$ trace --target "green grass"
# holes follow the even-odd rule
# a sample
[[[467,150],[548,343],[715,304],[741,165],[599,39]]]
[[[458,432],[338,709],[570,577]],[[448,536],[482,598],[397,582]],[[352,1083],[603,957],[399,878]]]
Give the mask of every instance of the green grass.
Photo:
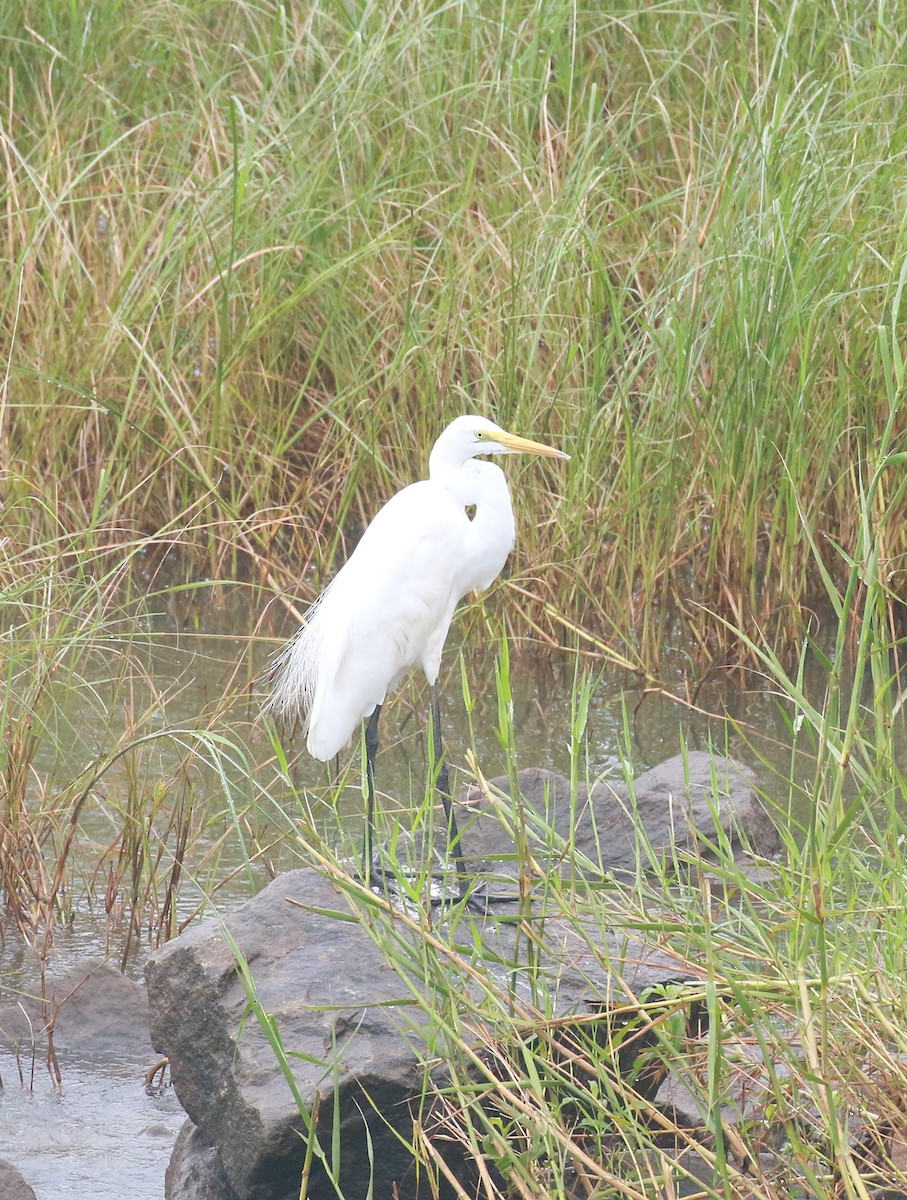
[[[361,3],[84,5],[31,0],[0,11],[0,600],[0,885],[21,933],[46,949],[83,892],[125,918],[128,946],[168,937],[193,915],[186,883],[215,902],[235,871],[254,884],[293,847],[334,869],[316,796],[302,792],[295,810],[278,747],[259,749],[252,680],[263,655],[256,630],[224,667],[223,686],[198,713],[180,711],[182,679],[153,669],[154,613],[178,600],[192,623],[195,581],[250,580],[254,607],[313,596],[386,496],[424,471],[431,442],[448,418],[472,408],[572,453],[570,464],[515,467],[519,542],[508,576],[468,618],[476,646],[536,642],[634,666],[654,688],[689,696],[714,665],[745,659],[767,678],[789,723],[790,767],[766,769],[766,790],[793,813],[784,860],[768,883],[753,884],[723,855],[714,881],[643,876],[618,895],[582,894],[587,919],[639,934],[705,966],[709,1034],[693,1038],[678,1019],[683,997],[651,1001],[656,1053],[698,1093],[722,1195],[786,1196],[803,1180],[819,1195],[861,1197],[875,1184],[843,1132],[854,1115],[879,1132],[884,1177],[886,1129],[903,1128],[905,783],[900,685],[906,531],[903,395],[907,7],[902,4],[798,3],[575,6],[564,2]],[[470,1013],[458,1008],[451,947],[386,922],[377,900],[358,898],[377,935],[443,1016],[431,1052],[467,1062],[468,1029],[478,1016],[490,1031],[479,1106],[475,1073],[458,1073],[444,1099],[457,1135],[494,1162],[511,1195],[565,1196],[572,1178],[593,1195],[671,1196],[650,1110],[615,1084],[600,1043],[569,1046],[590,1084],[583,1092],[559,1069],[543,994],[531,1025],[512,1020],[507,991],[481,980]],[[764,1178],[741,1167],[764,1147],[765,1123],[726,1131],[717,1108],[742,1047],[756,1044],[764,1061],[788,1176]],[[572,778],[584,778],[589,685],[578,671],[570,743]],[[497,725],[508,770],[518,765],[503,665]],[[546,902],[570,919],[578,895],[549,885]],[[684,681],[658,678],[679,645],[687,661]],[[417,781],[415,821],[430,819]]]
[[[186,550],[186,573],[251,571],[271,585],[310,596],[348,549],[349,540],[391,492],[424,471],[429,446],[448,417],[474,407],[527,434],[560,442],[574,455],[570,467],[519,471],[520,547],[502,594],[513,635],[561,639],[576,619],[651,667],[664,640],[669,600],[698,634],[706,661],[730,645],[701,603],[747,628],[794,635],[817,582],[808,529],[833,567],[829,541],[853,542],[861,473],[871,472],[886,409],[876,327],[888,320],[903,261],[904,41],[900,7],[802,4],[576,7],[565,2],[386,6],[166,3],[136,9],[29,3],[0,18],[5,107],[1,429],[5,491],[30,509],[17,532],[24,542],[91,529],[97,544],[159,532]],[[899,582],[904,539],[893,521],[889,565]]]
[[[414,902],[405,912],[363,892],[320,841],[309,842],[308,853],[340,882],[352,905],[426,1009],[430,1024],[424,1051],[427,1067],[446,1063],[451,1077],[436,1093],[440,1136],[455,1135],[485,1169],[479,1193],[486,1198],[588,1196],[672,1199],[693,1173],[706,1175],[700,1194],[710,1197],[846,1196],[866,1200],[880,1187],[903,1188],[905,1007],[903,991],[907,780],[904,773],[900,643],[890,624],[894,602],[886,552],[904,488],[904,452],[897,448],[905,369],[897,341],[901,289],[893,298],[890,324],[877,332],[886,419],[874,448],[874,470],[860,474],[854,539],[830,570],[810,530],[806,531],[836,636],[808,634],[790,670],[769,644],[732,630],[762,666],[790,723],[790,770],[775,772],[767,794],[792,819],[783,826],[784,854],[769,870],[754,878],[735,860],[726,840],[716,833],[712,865],[679,851],[665,861],[642,856],[635,879],[590,886],[569,846],[565,879],[534,869],[526,834],[515,836],[524,900],[512,970],[494,972],[482,958],[470,911],[457,907],[444,919],[423,901],[429,877],[399,871],[399,889]],[[546,926],[555,921],[574,930],[591,959],[608,968],[607,934],[635,938],[672,956],[680,975],[701,973],[701,982],[635,996],[573,1026],[554,1016],[554,992],[541,967]],[[645,1080],[666,1070],[685,1085],[699,1114],[692,1126],[655,1106]],[[578,675],[572,703],[571,779],[589,778],[587,748],[590,684]],[[498,732],[512,772],[520,760],[512,725],[506,646],[501,646],[498,679]],[[439,1146],[426,1126],[412,1147],[427,1169],[439,1169]],[[526,831],[519,806],[499,800],[513,829]],[[517,974],[533,983],[531,1001],[511,986]],[[626,1047],[638,1046],[628,1079]],[[742,1093],[750,1108],[735,1113]]]
[[[777,774],[767,793],[773,803],[806,814],[783,826],[784,855],[755,875],[736,859],[726,838],[716,831],[709,865],[691,853],[641,857],[635,878],[598,880],[568,845],[562,876],[533,867],[533,845],[556,844],[556,834],[533,821],[528,841],[516,836],[523,903],[510,917],[519,922],[512,962],[495,963],[481,952],[481,920],[459,903],[440,910],[427,902],[431,868],[422,857],[407,863],[401,842],[387,861],[402,898],[392,904],[365,891],[319,837],[303,834],[306,855],[331,876],[426,1012],[425,1067],[445,1066],[448,1078],[425,1076],[434,1118],[415,1133],[413,1152],[431,1173],[452,1134],[484,1168],[479,1196],[573,1200],[577,1194],[626,1200],[672,1200],[695,1173],[706,1177],[700,1194],[711,1198],[868,1197],[879,1187],[903,1188],[904,1101],[907,1094],[907,1012],[902,982],[907,931],[903,843],[907,833],[907,785],[899,746],[902,717],[893,646],[886,625],[887,584],[875,569],[887,530],[872,520],[873,494],[902,462],[878,446],[884,466],[867,487],[859,537],[842,592],[828,588],[837,611],[841,641],[834,659],[811,641],[802,654],[822,656],[819,684],[806,685],[802,662],[789,674],[769,649],[755,646],[790,721],[792,753],[789,775]],[[699,975],[700,981],[624,996],[595,1012],[596,968],[609,969],[608,936],[635,939],[672,957],[678,977]],[[573,966],[589,961],[590,1012],[574,1023],[555,1015],[556,987],[544,968],[548,931],[573,930],[583,954],[571,954]],[[588,755],[590,682],[578,677],[572,703],[571,779],[594,782]],[[648,1081],[668,1071],[686,1087],[699,1117],[689,1124],[654,1103]],[[500,648],[498,733],[514,770],[521,758],[511,722],[506,646]],[[519,805],[497,796],[504,821],[526,830]],[[861,631],[845,674],[843,645],[853,627]],[[416,827],[433,819],[428,801],[415,815]],[[513,985],[531,980],[531,997]],[[625,753],[632,774],[629,723]]]

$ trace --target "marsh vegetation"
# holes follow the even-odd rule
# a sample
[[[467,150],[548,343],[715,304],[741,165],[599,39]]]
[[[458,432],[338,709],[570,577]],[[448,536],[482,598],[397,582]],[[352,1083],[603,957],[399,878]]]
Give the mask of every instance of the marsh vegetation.
[[[587,720],[598,671],[620,670],[649,694],[704,708],[703,689],[722,670],[776,697],[788,761],[773,753],[762,784],[787,823],[787,858],[757,895],[725,862],[725,885],[748,898],[717,930],[713,888],[641,878],[625,899],[628,926],[709,965],[710,1039],[694,1042],[656,1014],[662,1052],[700,1088],[722,1195],[791,1195],[750,1168],[760,1148],[726,1143],[721,1117],[725,1029],[755,1041],[773,1064],[773,1116],[799,1185],[820,1196],[866,1197],[877,1177],[904,1186],[905,1004],[904,740],[901,689],[907,448],[903,447],[907,7],[900,3],[575,4],[562,2],[211,4],[196,0],[107,7],[31,0],[0,11],[0,256],[0,871],[7,943],[24,937],[43,961],[76,912],[100,911],[121,954],[158,944],[238,881],[249,890],[294,854],[325,853],[323,808],[257,722],[256,678],[267,657],[387,496],[424,471],[428,447],[448,418],[470,409],[571,452],[569,465],[515,473],[520,539],[507,577],[460,618],[478,655],[554,655],[571,680],[567,768],[595,776]],[[632,1099],[617,1111],[602,1079],[578,1098],[541,1044],[518,1031],[493,1127],[476,1132],[466,1089],[451,1094],[451,1128],[492,1158],[512,1195],[673,1195],[652,1163],[662,1143]],[[165,610],[200,647],[239,585],[248,617],[204,702],[187,709],[180,651],[163,671],[153,651]],[[516,754],[503,671],[487,705],[507,759]],[[426,949],[426,982],[449,1000],[448,1033],[462,1028],[451,989]],[[470,658],[447,673],[469,710]],[[732,722],[730,735],[767,759],[754,731]],[[618,1137],[633,1151],[596,1176]],[[419,812],[427,782],[414,770],[409,804]],[[848,1134],[855,1120],[874,1133],[858,1152]]]

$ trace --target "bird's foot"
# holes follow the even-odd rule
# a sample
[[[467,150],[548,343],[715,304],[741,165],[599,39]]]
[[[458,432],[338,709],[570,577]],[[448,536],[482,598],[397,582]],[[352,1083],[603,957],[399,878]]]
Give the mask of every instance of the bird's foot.
[[[352,873],[356,881],[378,895],[422,905],[428,902],[433,908],[463,902],[469,907],[481,912],[486,911],[486,900],[483,894],[485,884],[459,869],[455,870],[451,867],[429,873],[424,867],[411,866],[395,861],[389,866],[376,853],[367,872],[357,869]]]

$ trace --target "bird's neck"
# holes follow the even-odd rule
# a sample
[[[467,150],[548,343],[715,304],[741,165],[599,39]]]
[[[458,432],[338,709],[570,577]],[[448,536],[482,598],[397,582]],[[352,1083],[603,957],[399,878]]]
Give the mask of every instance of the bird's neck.
[[[492,541],[512,544],[514,533],[514,518],[509,490],[504,473],[497,465],[484,459],[473,458],[463,462],[451,461],[444,456],[433,454],[429,464],[429,480],[447,490],[464,509],[475,511],[471,515],[477,537],[480,530],[484,531],[482,535]]]
[[[471,458],[465,462],[453,460],[433,453],[429,463],[429,478],[431,482],[444,488],[464,507],[476,505],[490,491],[497,492],[500,484],[506,492],[506,483],[500,469],[486,460]]]
[[[438,483],[448,488],[450,482],[463,467],[463,461],[450,456],[443,443],[443,439],[439,439],[435,444],[430,454],[428,468],[428,477],[434,483]]]
[[[515,535],[515,523],[509,491],[503,471],[495,464],[480,460],[471,460],[458,469],[449,473],[443,482],[432,476],[432,482],[440,482],[466,511],[473,509],[468,537],[469,551],[468,559],[462,563],[461,595],[476,588],[485,589],[500,572],[514,543]]]

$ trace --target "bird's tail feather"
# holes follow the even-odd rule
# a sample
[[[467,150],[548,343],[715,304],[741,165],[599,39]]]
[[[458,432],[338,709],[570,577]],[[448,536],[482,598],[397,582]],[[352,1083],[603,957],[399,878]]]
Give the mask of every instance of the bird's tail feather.
[[[311,709],[315,694],[322,638],[319,617],[321,597],[306,612],[301,629],[273,658],[265,675],[271,694],[264,703],[264,710],[278,719],[289,722],[300,719],[305,722]]]

